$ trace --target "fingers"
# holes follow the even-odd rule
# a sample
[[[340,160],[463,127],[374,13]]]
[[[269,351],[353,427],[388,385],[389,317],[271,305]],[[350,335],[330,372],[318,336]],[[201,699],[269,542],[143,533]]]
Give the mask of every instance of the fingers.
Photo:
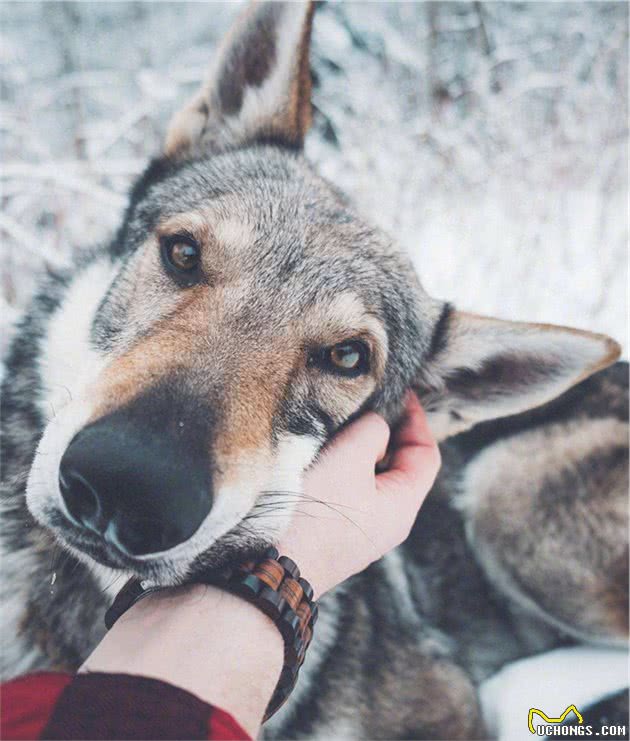
[[[377,476],[377,487],[384,492],[397,492],[415,497],[421,501],[433,484],[441,463],[439,450],[428,426],[426,416],[414,392],[409,392],[406,401],[406,417],[393,439],[390,467],[387,471]]]
[[[339,450],[345,450],[349,456],[364,455],[373,464],[382,459],[386,452],[390,435],[390,428],[386,421],[379,415],[373,412],[367,412],[349,425],[333,440],[330,450],[331,454]]]
[[[402,424],[395,435],[394,444],[398,447],[403,447],[406,445],[422,445],[435,446],[435,441],[428,425],[426,415],[416,395],[413,391],[408,391],[405,400],[405,417]]]

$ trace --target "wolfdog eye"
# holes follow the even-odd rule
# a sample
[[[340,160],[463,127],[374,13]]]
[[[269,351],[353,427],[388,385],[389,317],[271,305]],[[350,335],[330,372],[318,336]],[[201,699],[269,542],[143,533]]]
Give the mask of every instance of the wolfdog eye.
[[[364,342],[357,340],[349,340],[318,351],[311,356],[309,364],[317,365],[323,370],[348,377],[355,377],[365,373],[369,370],[369,351],[367,346]]]
[[[200,263],[201,251],[199,246],[195,240],[188,236],[176,235],[164,239],[161,244],[162,258],[167,268],[172,272],[188,279],[192,278]],[[189,279],[186,285],[192,285]]]

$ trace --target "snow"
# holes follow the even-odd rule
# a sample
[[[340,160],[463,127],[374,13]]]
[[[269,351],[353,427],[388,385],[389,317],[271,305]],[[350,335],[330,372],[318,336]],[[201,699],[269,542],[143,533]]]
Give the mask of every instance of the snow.
[[[392,233],[411,254],[427,290],[468,310],[515,319],[561,323],[604,332],[625,343],[627,324],[627,59],[628,9],[625,3],[376,3],[325,4],[317,12],[312,56],[317,82],[314,99],[318,114],[306,150],[324,175],[352,196],[362,212]],[[199,85],[214,48],[238,9],[232,3],[33,3],[3,4],[1,56],[3,71],[2,265],[1,290],[3,329],[25,304],[42,263],[61,264],[73,249],[105,239],[117,224],[129,185],[150,154],[158,152],[168,116]]]

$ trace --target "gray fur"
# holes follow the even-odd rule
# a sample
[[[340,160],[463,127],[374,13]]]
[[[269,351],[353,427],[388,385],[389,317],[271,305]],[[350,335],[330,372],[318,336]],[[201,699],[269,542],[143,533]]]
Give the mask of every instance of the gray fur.
[[[238,69],[244,38],[291,28],[297,57],[277,35],[259,80],[248,65],[239,90],[228,91],[225,77],[218,80],[224,111],[216,115],[213,84],[174,120],[167,156],[155,160],[133,190],[123,224],[111,243],[82,257],[66,274],[49,276],[19,325],[9,356],[3,390],[3,525],[5,620],[2,660],[4,676],[50,666],[77,667],[102,635],[103,611],[127,572],[168,584],[194,579],[199,570],[232,561],[275,541],[292,508],[278,524],[259,516],[260,499],[269,496],[251,469],[287,467],[292,486],[338,429],[369,407],[396,424],[405,390],[413,386],[422,397],[443,442],[443,469],[405,545],[322,600],[322,617],[296,694],[267,728],[269,737],[473,738],[485,735],[475,687],[511,661],[578,640],[618,646],[627,638],[627,365],[601,370],[619,354],[614,342],[591,333],[469,317],[426,295],[408,261],[389,238],[363,221],[341,195],[312,170],[296,147],[295,119],[283,115],[287,91],[268,85],[272,99],[256,120],[250,88],[260,91],[276,74],[294,91],[296,58],[303,59],[310,15],[288,3],[248,18],[227,47],[230,69]],[[177,419],[180,391],[211,407],[218,423],[207,444],[215,449],[260,425],[258,460],[242,468],[234,503],[229,529],[189,547],[185,554],[122,563],[87,556],[72,538],[59,505],[55,463],[69,437],[89,421],[124,403],[132,405],[143,390],[164,379],[176,379],[169,422]],[[365,377],[344,385],[309,368],[303,353],[336,323],[369,336],[375,360]],[[157,234],[179,220],[203,235],[204,281],[189,290],[173,283],[160,265]],[[214,474],[234,463],[241,451],[236,443]],[[233,409],[246,404],[249,423],[235,422]],[[77,320],[77,331],[60,347],[67,323]],[[213,511],[199,532],[213,533]],[[569,456],[563,446],[568,436],[577,443]],[[301,452],[292,466],[285,450]]]

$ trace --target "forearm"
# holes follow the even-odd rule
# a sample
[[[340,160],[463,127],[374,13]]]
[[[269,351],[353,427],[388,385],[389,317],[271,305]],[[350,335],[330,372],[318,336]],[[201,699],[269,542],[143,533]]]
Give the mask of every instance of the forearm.
[[[263,613],[243,600],[213,587],[193,586],[151,595],[135,605],[118,620],[80,670],[89,671],[137,674],[162,680],[186,690],[209,703],[230,712],[253,738],[257,735],[263,715],[279,677],[283,661],[283,642],[279,631]]]

